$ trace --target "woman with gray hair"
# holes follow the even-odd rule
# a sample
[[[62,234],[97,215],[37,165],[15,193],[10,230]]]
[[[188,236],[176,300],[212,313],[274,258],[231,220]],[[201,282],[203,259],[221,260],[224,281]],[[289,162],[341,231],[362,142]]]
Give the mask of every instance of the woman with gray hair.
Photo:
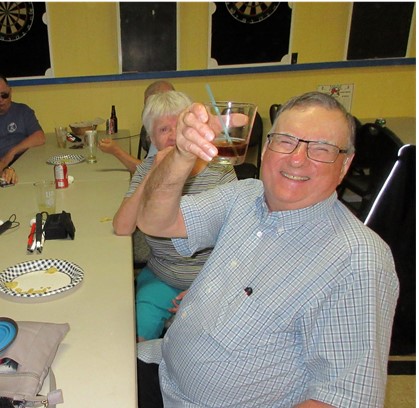
[[[147,340],[159,337],[163,330],[165,321],[172,316],[169,310],[173,305],[171,301],[188,288],[210,255],[212,249],[206,249],[190,257],[179,256],[170,239],[147,236],[144,236],[150,248],[150,257],[146,265],[136,278],[136,310],[137,332],[138,341]],[[174,90],[149,96],[142,117],[143,124],[154,146],[160,151],[164,149],[171,150],[175,145],[177,119],[180,113],[192,104],[191,100],[183,93]],[[139,164],[132,179],[130,187],[120,207],[114,217],[113,224],[115,233],[119,235],[132,235],[136,228],[137,210],[142,191],[138,187],[150,171],[155,160],[155,157],[148,157]],[[196,194],[222,184],[228,183],[237,179],[232,166],[217,165],[198,159],[188,178],[183,191],[184,195]]]

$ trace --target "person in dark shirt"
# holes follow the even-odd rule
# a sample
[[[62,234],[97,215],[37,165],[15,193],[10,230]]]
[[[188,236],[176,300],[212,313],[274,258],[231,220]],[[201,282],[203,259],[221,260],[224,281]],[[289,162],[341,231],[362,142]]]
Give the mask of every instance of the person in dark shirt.
[[[0,74],[0,176],[8,182],[16,182],[17,178],[15,172],[10,166],[17,158],[29,148],[45,144],[46,139],[45,135],[37,119],[33,110],[28,106],[21,103],[12,102],[12,89],[9,84],[7,78]]]

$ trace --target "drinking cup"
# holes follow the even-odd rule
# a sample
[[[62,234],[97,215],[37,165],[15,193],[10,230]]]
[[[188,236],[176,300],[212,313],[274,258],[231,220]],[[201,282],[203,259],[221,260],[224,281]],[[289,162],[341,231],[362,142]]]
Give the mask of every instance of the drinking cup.
[[[66,148],[67,136],[67,127],[60,126],[55,128],[55,133],[58,147],[61,148]]]
[[[96,163],[97,161],[97,152],[98,138],[97,131],[95,130],[90,130],[85,132],[85,147],[87,148],[88,152],[86,159],[87,163]]]
[[[43,180],[35,183],[34,182],[36,198],[39,212],[46,212],[49,214],[54,214],[56,210],[56,202],[55,181],[50,181]]]
[[[218,154],[212,161],[216,163],[231,165],[238,165],[244,162],[247,151],[251,133],[257,109],[256,105],[248,103],[243,103],[228,101],[222,102],[209,103],[205,105],[207,110],[212,116],[209,123],[216,136],[212,143],[218,148]]]

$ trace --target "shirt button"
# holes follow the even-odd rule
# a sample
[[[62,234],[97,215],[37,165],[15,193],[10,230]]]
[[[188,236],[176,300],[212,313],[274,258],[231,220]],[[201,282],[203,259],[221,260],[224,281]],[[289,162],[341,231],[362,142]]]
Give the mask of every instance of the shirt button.
[[[256,234],[258,238],[261,238],[263,234],[262,231],[258,231]]]
[[[238,263],[237,260],[232,260],[230,264],[231,267],[233,268],[237,267]]]
[[[183,311],[185,312],[182,312],[181,317],[183,319],[187,317],[187,312]]]

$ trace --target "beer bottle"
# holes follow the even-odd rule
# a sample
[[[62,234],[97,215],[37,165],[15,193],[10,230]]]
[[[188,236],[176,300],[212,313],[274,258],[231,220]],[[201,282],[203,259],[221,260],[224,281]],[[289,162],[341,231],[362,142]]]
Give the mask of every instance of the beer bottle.
[[[117,133],[118,131],[118,118],[117,120],[115,105],[112,105],[111,111],[111,115],[110,119],[113,125],[113,133]]]

